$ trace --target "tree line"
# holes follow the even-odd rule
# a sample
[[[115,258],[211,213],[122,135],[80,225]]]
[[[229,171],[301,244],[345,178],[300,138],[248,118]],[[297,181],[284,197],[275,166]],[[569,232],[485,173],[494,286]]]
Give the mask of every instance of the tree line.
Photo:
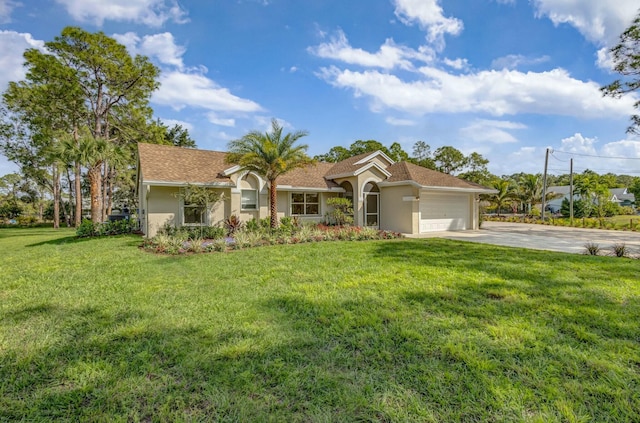
[[[94,222],[104,221],[116,202],[132,204],[135,180],[135,146],[138,141],[194,147],[196,143],[190,138],[187,130],[178,125],[170,128],[154,118],[149,102],[152,92],[158,88],[159,70],[144,55],[131,56],[123,45],[101,32],[91,33],[76,27],[67,27],[52,41],[45,43],[45,50],[29,49],[24,53],[26,76],[24,80],[10,83],[0,102],[0,151],[20,168],[20,177],[27,183],[33,185],[40,194],[35,202],[44,201],[45,196],[52,197],[54,226],[59,227],[62,214],[67,221],[79,226],[82,216],[83,198],[89,198],[91,218]],[[12,200],[13,210],[20,205]],[[66,192],[67,201],[63,202],[63,191]],[[43,211],[39,210],[39,217],[43,218]]]
[[[178,125],[170,128],[154,118],[149,102],[151,95],[159,86],[159,71],[146,56],[128,54],[124,46],[101,32],[91,33],[77,27],[67,27],[41,50],[29,49],[24,53],[26,76],[24,80],[10,83],[0,102],[0,152],[20,167],[20,173],[3,176],[0,180],[0,218],[14,217],[27,213],[41,220],[50,213],[57,228],[62,214],[69,223],[79,226],[83,211],[83,198],[89,198],[92,222],[103,222],[115,203],[134,205],[136,145],[140,141],[188,147],[196,147],[186,129]],[[498,177],[487,170],[488,160],[475,152],[466,156],[452,146],[443,146],[434,150],[424,141],[415,142],[410,155],[395,141],[389,148],[374,140],[357,140],[348,147],[337,146],[314,159],[333,163],[370,151],[380,150],[396,161],[404,160],[494,188],[498,192],[489,199],[498,210],[507,205],[532,213],[536,204],[545,204],[548,198],[542,199],[541,175],[521,174]],[[611,51],[614,70],[623,77],[602,88],[603,95],[618,97],[640,90],[640,59],[640,13],[620,37],[620,42]],[[594,172],[586,171],[576,178],[576,186],[586,212],[601,214],[602,199],[610,188],[625,186],[640,199],[640,178],[623,175],[598,175]],[[250,137],[246,136],[230,145],[232,152],[251,158],[251,151],[241,150],[249,145]],[[548,185],[568,185],[568,175],[549,178]],[[639,133],[640,117],[634,114],[628,132]]]

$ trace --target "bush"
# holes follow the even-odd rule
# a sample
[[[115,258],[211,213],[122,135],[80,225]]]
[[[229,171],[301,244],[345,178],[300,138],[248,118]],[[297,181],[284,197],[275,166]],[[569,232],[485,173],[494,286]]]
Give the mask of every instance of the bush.
[[[603,210],[605,218],[606,217],[610,217],[622,214],[622,209],[620,205],[618,203],[607,201],[603,206]]]
[[[612,249],[613,254],[617,257],[627,257],[629,254],[629,248],[623,243],[619,243],[615,244],[611,247]]]
[[[337,240],[351,241],[377,239],[393,239],[403,237],[398,233],[370,228],[352,227],[330,227],[322,225],[310,224],[302,226],[294,226],[298,223],[294,220],[289,221],[285,220],[285,226],[295,227],[290,234],[280,229],[276,231],[264,230],[256,230],[256,225],[247,225],[253,230],[236,230],[232,239],[218,238],[213,240],[195,239],[190,239],[188,231],[171,228],[172,235],[166,234],[164,229],[155,237],[144,241],[143,248],[156,253],[173,254],[183,254],[189,252],[201,252],[224,251],[228,249],[240,249],[265,245],[288,244]],[[216,231],[224,231],[221,227]],[[90,222],[86,226],[89,228]]]
[[[622,206],[620,209],[620,214],[623,215],[634,215],[635,213],[633,208],[629,206]]]
[[[589,242],[584,245],[585,250],[584,254],[589,255],[598,256],[601,250],[601,249],[599,245],[595,243],[591,242]]]
[[[226,236],[233,236],[237,232],[243,228],[243,223],[238,216],[234,214],[229,216],[224,222],[224,227],[226,231]]]
[[[346,224],[353,224],[353,215],[354,211],[352,206],[352,202],[348,198],[336,197],[332,197],[327,200],[327,205],[333,208],[330,211],[326,213],[327,223],[342,226]]]
[[[34,224],[37,222],[37,218],[33,216],[27,216],[21,215],[16,218],[18,224],[22,226],[29,226]]]
[[[76,230],[76,236],[81,238],[86,237],[106,236],[111,235],[128,234],[133,232],[137,229],[137,225],[135,221],[126,219],[101,223],[94,223],[90,220],[84,218],[80,225]]]

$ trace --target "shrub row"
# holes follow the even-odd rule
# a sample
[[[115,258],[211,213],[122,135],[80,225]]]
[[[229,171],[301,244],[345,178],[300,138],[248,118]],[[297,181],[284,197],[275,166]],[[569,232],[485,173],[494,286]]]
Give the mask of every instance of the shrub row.
[[[193,237],[189,235],[190,231],[176,230],[173,234],[169,234],[165,231],[152,238],[145,240],[143,244],[144,249],[151,252],[167,254],[179,254],[234,250],[268,245],[305,243],[314,242],[344,240],[353,241],[401,238],[401,234],[393,232],[353,226],[332,227],[321,225],[287,226],[281,224],[280,228],[273,231],[260,225],[256,226],[249,224],[227,236],[211,238]],[[218,230],[215,235],[220,235]]]
[[[605,250],[598,245],[600,244],[589,242],[584,245],[584,254],[596,256],[601,255],[608,255],[618,257],[632,257],[634,256],[631,249],[623,243],[616,243],[610,247],[610,254],[606,254]],[[640,254],[635,256],[640,259]]]
[[[615,224],[615,222],[602,218],[575,218],[572,226],[569,218],[560,218],[552,217],[543,221],[539,218],[535,217],[521,216],[491,216],[485,215],[482,221],[497,221],[519,223],[526,223],[547,225],[582,228],[589,228],[615,230],[623,230],[640,231],[640,220],[631,218],[630,217],[629,222]]]
[[[88,219],[84,219],[81,224],[76,230],[76,236],[81,238],[84,237],[94,237],[112,235],[126,234],[135,232],[137,229],[137,224],[135,221],[126,219],[101,223],[95,223]]]

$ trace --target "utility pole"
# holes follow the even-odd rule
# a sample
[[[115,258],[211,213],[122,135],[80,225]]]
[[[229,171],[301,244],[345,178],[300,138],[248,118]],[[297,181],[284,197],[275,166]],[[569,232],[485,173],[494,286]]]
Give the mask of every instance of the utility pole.
[[[548,147],[546,150],[546,152],[544,169],[543,180],[542,203],[541,218],[544,223],[545,218],[546,196],[547,178],[548,162],[550,150]]]
[[[569,192],[570,200],[569,198],[570,204],[570,225],[573,226],[574,212],[574,208],[573,187],[573,158],[571,158],[570,161],[570,188]]]

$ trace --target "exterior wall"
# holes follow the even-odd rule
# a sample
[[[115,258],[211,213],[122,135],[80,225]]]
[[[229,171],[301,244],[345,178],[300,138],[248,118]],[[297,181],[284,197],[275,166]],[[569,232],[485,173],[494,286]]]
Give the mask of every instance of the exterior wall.
[[[301,215],[297,217],[303,222],[324,222],[326,213],[330,208],[327,204],[327,200],[338,195],[337,193],[327,192],[318,192],[319,196],[319,215],[305,216]],[[277,199],[278,213],[278,219],[285,217],[292,217],[291,210],[291,192],[315,192],[313,191],[299,191],[293,190],[291,191],[279,191]],[[265,217],[269,215],[267,209],[267,213]]]
[[[390,165],[386,160],[380,157],[374,157],[370,162],[374,163],[385,169]]]
[[[175,187],[168,187],[152,186],[148,188],[146,195],[147,236],[151,237],[155,236],[158,230],[166,224],[177,226],[180,222],[180,201],[177,197],[180,188]]]
[[[174,226],[181,226],[182,222],[182,201],[179,197],[180,187],[151,186],[147,188],[144,186],[140,189],[141,219],[141,228],[147,237],[151,237],[155,236],[160,228],[167,224]],[[223,194],[223,200],[218,202],[209,209],[206,224],[213,226],[221,224],[226,217],[230,215],[232,197],[229,189],[216,190]]]
[[[231,189],[219,189],[215,191],[219,191],[222,195],[222,200],[210,207],[208,215],[208,219],[207,224],[210,226],[222,225],[225,218],[230,215],[230,210],[229,203],[227,200],[230,196]]]
[[[364,187],[368,182],[378,183],[385,180],[386,176],[376,170],[370,169],[358,175],[357,176],[357,182],[353,184],[354,190],[354,224],[358,226],[364,226],[365,222],[364,217],[364,195],[363,191]],[[379,212],[380,214],[379,219],[384,219],[380,209]]]
[[[381,187],[380,202],[380,229],[412,234],[418,232],[418,199],[419,193],[417,189],[408,185],[403,186],[389,187]]]
[[[146,187],[142,184],[143,178],[141,172],[138,176],[137,186],[138,202],[138,208],[137,212],[139,227],[141,231],[145,234],[147,233],[147,210],[146,191]],[[138,170],[140,167],[138,163]]]

